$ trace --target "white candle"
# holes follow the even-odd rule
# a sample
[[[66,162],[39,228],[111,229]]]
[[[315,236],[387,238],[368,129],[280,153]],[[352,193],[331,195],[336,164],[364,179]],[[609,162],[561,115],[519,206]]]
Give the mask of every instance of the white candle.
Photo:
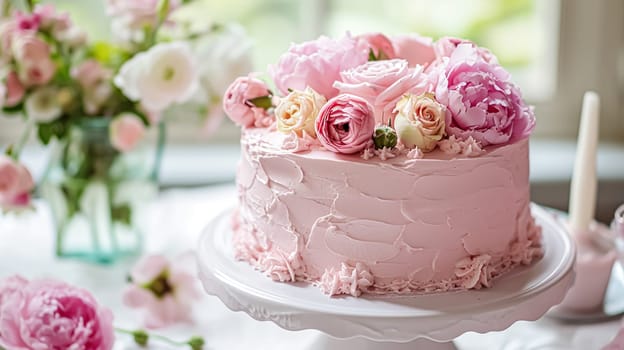
[[[596,171],[596,157],[598,137],[599,117],[599,110],[600,102],[598,94],[589,90],[584,96],[579,130],[574,168],[571,185],[569,208],[570,222],[570,228],[575,232],[584,232],[589,229],[589,225],[594,218],[596,201],[597,180]]]

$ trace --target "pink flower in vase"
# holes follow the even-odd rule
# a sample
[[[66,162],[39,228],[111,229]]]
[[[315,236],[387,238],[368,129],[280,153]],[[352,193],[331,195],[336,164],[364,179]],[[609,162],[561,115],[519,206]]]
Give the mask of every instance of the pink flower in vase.
[[[30,206],[30,193],[34,187],[34,182],[30,173],[26,167],[5,155],[0,155],[0,206],[4,209],[18,209]]]
[[[39,14],[35,13],[24,13],[17,11],[14,18],[16,24],[16,28],[20,31],[27,32],[35,32],[38,30],[41,23],[41,18]]]
[[[268,109],[272,106],[271,93],[265,83],[261,80],[251,76],[239,77],[229,86],[224,95],[223,100],[223,110],[235,124],[244,127],[267,127],[273,120],[268,113]],[[261,99],[264,98],[266,105],[261,106],[258,102],[253,103],[257,99]]]
[[[4,106],[14,106],[21,102],[23,98],[25,93],[25,89],[18,77],[17,73],[15,71],[11,71],[7,76],[6,81]]]
[[[130,284],[124,292],[123,297],[124,303],[129,307],[146,309],[145,326],[149,328],[161,328],[177,322],[191,321],[191,309],[193,302],[199,299],[201,295],[197,288],[197,280],[191,268],[194,264],[194,256],[190,254],[185,254],[171,261],[161,255],[149,255],[142,257],[132,269],[130,273]]]
[[[18,74],[20,79],[26,86],[41,85],[47,84],[51,79],[56,71],[56,67],[51,58],[50,48],[44,41],[33,35],[27,34],[17,36],[11,41],[13,54],[18,66]]]
[[[111,311],[100,306],[91,294],[87,291],[59,281],[49,280],[36,280],[30,282],[19,276],[13,276],[0,282],[0,346],[7,349],[36,350],[78,349],[83,350],[109,350],[113,348],[114,337],[112,321],[113,316]]]
[[[121,152],[128,152],[134,149],[143,138],[145,133],[145,126],[142,120],[136,115],[127,111],[114,118],[114,119],[109,126],[109,134],[111,145]]]

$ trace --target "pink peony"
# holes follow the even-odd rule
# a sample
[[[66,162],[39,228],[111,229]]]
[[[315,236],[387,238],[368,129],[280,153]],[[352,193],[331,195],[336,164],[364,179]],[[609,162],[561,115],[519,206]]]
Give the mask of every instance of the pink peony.
[[[255,126],[257,127],[268,126],[272,121],[267,111],[267,108],[259,107],[249,101],[258,98],[266,97],[270,100],[271,94],[266,84],[262,81],[251,76],[237,78],[228,88],[225,93],[223,99],[223,109],[233,122],[238,125],[244,127],[250,127]]]
[[[21,164],[15,161],[11,158],[5,155],[0,155],[0,207],[7,209],[8,208],[19,208],[28,206],[30,203],[30,193],[34,187],[34,181],[29,171]]]
[[[457,47],[461,44],[468,44],[474,48],[477,52],[480,57],[485,61],[489,63],[497,64],[498,63],[497,59],[488,49],[477,46],[476,44],[469,40],[452,37],[443,37],[438,40],[433,46],[435,53],[438,58],[446,57],[450,57]]]
[[[12,71],[7,75],[6,81],[6,88],[4,106],[14,106],[22,101],[25,93],[25,89],[20,81],[16,72]]]
[[[143,138],[145,131],[145,126],[143,122],[139,117],[132,113],[127,112],[119,115],[109,124],[109,133],[111,145],[121,152],[128,152],[134,149]]]
[[[431,38],[423,37],[413,34],[409,34],[407,35],[397,35],[392,37],[391,39],[393,43],[397,58],[401,58],[407,60],[410,67],[414,67],[418,65],[426,66],[435,60],[436,57]]]
[[[340,92],[355,95],[363,98],[373,106],[375,119],[378,123],[387,124],[388,119],[395,115],[394,110],[397,102],[405,93],[422,94],[430,87],[426,75],[422,74],[422,67],[410,69],[406,60],[398,59],[391,60],[372,61],[341,73],[342,81],[337,81],[334,85]]]
[[[441,70],[435,91],[436,99],[447,107],[446,120],[446,131],[448,135],[453,135],[462,140],[471,136],[483,146],[494,144],[503,144],[527,137],[535,126],[535,120],[532,108],[525,104],[518,88],[509,81],[510,75],[499,65],[485,60],[478,48],[471,44],[459,44],[449,58],[445,58],[435,69]]]
[[[38,14],[34,13],[25,13],[17,11],[14,16],[15,21],[17,30],[24,32],[37,32],[39,28],[41,22],[41,18]]]
[[[269,67],[269,73],[274,81],[277,88],[282,95],[288,94],[289,89],[303,91],[308,86],[328,99],[337,95],[339,91],[332,85],[341,79],[340,72],[360,65],[368,61],[368,47],[359,44],[358,40],[348,36],[338,39],[332,39],[322,36],[318,39],[291,46],[287,52],[281,56],[277,65]]]
[[[44,41],[33,35],[27,34],[17,36],[11,41],[14,58],[18,65],[18,74],[20,79],[26,86],[43,85],[49,82],[56,71],[56,67],[51,58],[50,48]]]
[[[355,95],[345,94],[341,94],[328,101],[320,111],[316,121],[315,128],[318,139],[325,148],[333,152],[338,153],[350,154],[358,152],[369,146],[372,142],[373,132],[376,124],[372,106],[364,99]]]
[[[192,304],[201,296],[197,288],[197,280],[194,276],[190,266],[194,265],[190,253],[170,261],[161,255],[148,255],[140,259],[130,272],[131,283],[124,292],[124,303],[129,307],[146,309],[145,326],[149,328],[160,328],[177,322],[190,320]]]
[[[383,34],[379,33],[367,33],[357,36],[356,38],[359,42],[364,44],[368,48],[369,52],[372,50],[373,54],[378,60],[398,58],[397,57],[392,41],[388,37]]]
[[[0,346],[9,349],[32,350],[50,350],[65,349],[88,350],[108,350],[113,348],[114,336],[112,322],[113,316],[110,310],[100,307],[89,292],[58,281],[48,280],[28,281],[18,276],[14,276],[3,281],[0,285]]]

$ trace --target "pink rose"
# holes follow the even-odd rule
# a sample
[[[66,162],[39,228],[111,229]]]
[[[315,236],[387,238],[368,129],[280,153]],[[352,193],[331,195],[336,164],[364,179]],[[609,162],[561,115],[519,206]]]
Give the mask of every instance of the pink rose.
[[[177,322],[191,320],[192,304],[202,296],[197,289],[197,279],[193,273],[194,259],[193,255],[185,254],[171,261],[161,255],[148,255],[140,259],[130,272],[131,282],[124,292],[123,299],[125,304],[130,307],[146,309],[145,325],[149,328],[161,328]]]
[[[87,89],[91,88],[100,82],[100,81],[110,79],[112,74],[109,70],[105,69],[99,62],[93,59],[88,59],[77,66],[73,67],[71,71],[71,77],[77,81],[83,89]]]
[[[365,45],[368,49],[372,51],[376,59],[380,60],[397,58],[393,44],[391,40],[386,36],[380,33],[368,33],[357,36],[356,39]]]
[[[18,74],[21,80],[26,86],[39,85],[43,85],[49,82],[53,76],[56,70],[56,66],[52,60],[49,47],[44,41],[33,35],[26,34],[15,37],[12,43],[13,53],[15,60],[18,64]]]
[[[392,37],[391,39],[393,43],[397,58],[401,58],[407,60],[409,64],[409,67],[414,67],[418,65],[426,66],[435,60],[436,57],[431,38],[423,37],[413,34],[406,35],[397,35]]]
[[[457,47],[461,44],[468,44],[472,46],[477,52],[480,57],[485,61],[489,63],[498,64],[497,58],[486,48],[478,47],[476,44],[469,40],[452,37],[443,37],[438,40],[433,46],[435,53],[438,58],[445,57],[450,57]]]
[[[113,316],[111,311],[100,306],[89,292],[58,281],[48,280],[28,281],[18,276],[14,276],[3,281],[0,285],[0,346],[9,349],[34,350],[78,349],[85,350],[110,350],[113,346],[114,336],[112,322]]]
[[[109,124],[109,135],[111,144],[113,147],[121,152],[128,152],[134,149],[143,138],[145,131],[145,125],[141,119],[136,115],[130,112],[126,112],[119,115]]]
[[[7,208],[27,207],[30,203],[30,193],[34,187],[34,181],[29,171],[21,164],[15,161],[11,158],[5,155],[0,155],[0,207]]]
[[[41,22],[41,18],[38,14],[34,13],[25,13],[17,11],[14,16],[14,21],[15,19],[16,26],[19,31],[28,32],[37,32],[39,28]]]
[[[9,107],[14,106],[20,102],[23,98],[25,93],[25,89],[18,77],[16,72],[12,71],[8,75],[6,79],[6,85],[5,98],[4,105]]]
[[[261,80],[249,75],[249,76],[237,78],[228,88],[225,93],[223,99],[223,109],[233,122],[238,125],[244,127],[266,127],[273,121],[267,110],[271,105],[271,93],[265,83]],[[254,104],[250,101],[258,98],[266,98],[267,106],[261,107]]]
[[[471,136],[483,146],[494,144],[504,144],[528,137],[535,125],[535,119],[532,109],[525,104],[518,88],[509,81],[510,74],[497,64],[485,61],[478,48],[470,44],[459,44],[449,58],[445,58],[435,69],[441,71],[435,92],[436,98],[441,104],[447,106],[446,119],[446,131],[449,136],[454,135],[463,140]]]
[[[358,152],[369,146],[372,142],[372,138],[375,127],[375,120],[372,107],[364,98],[349,94],[341,94],[329,100],[319,112],[319,115],[316,121],[315,128],[318,139],[325,148],[336,153],[350,154]]]
[[[346,93],[362,97],[373,106],[375,118],[377,122],[385,125],[389,119],[395,115],[394,109],[401,96],[409,92],[415,94],[423,94],[430,86],[426,75],[422,74],[422,67],[410,69],[406,60],[398,59],[372,61],[341,73],[342,81],[338,81],[333,85],[342,93]]]
[[[329,99],[337,95],[338,91],[333,85],[335,81],[339,81],[341,77],[340,72],[360,65],[368,61],[368,47],[359,44],[358,40],[348,36],[338,39],[332,39],[322,36],[318,39],[291,46],[287,52],[281,56],[277,65],[269,67],[269,73],[274,81],[277,88],[282,95],[287,95],[289,89],[303,91],[307,86]]]

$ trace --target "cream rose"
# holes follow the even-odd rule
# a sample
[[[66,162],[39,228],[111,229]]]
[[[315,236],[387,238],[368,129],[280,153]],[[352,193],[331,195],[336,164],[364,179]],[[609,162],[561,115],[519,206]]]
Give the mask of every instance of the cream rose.
[[[275,110],[275,114],[277,121],[277,129],[284,133],[289,133],[293,131],[301,137],[304,131],[312,137],[316,137],[315,126],[315,121],[321,108],[327,101],[325,97],[308,87],[303,91],[293,91],[280,101]]]
[[[418,96],[411,94],[404,95],[397,103],[396,108],[397,115],[394,122],[395,129],[402,144],[409,148],[417,147],[424,152],[428,152],[434,149],[437,143],[443,136],[445,132],[445,107],[436,101],[433,94],[427,93]]]

